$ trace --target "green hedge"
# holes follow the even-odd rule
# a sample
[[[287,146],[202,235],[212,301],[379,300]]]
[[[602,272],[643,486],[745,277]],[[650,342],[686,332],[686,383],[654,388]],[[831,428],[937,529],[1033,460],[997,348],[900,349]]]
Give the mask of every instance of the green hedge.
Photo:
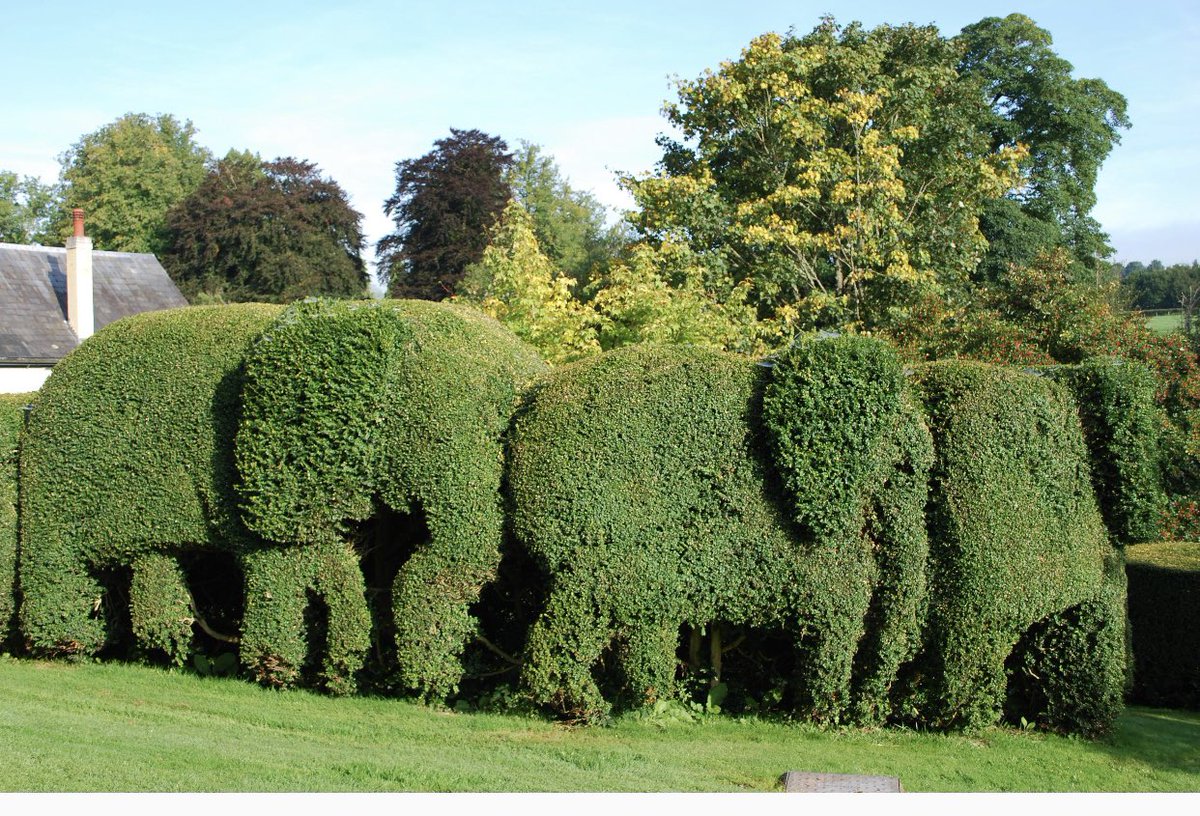
[[[14,620],[16,601],[16,579],[18,532],[18,480],[19,438],[25,418],[25,408],[33,398],[35,394],[0,394],[0,647],[8,640]]]
[[[1124,671],[1124,651],[1113,644],[1124,639],[1123,585],[1111,578],[1114,555],[1092,492],[1087,454],[1073,400],[1063,387],[1043,377],[978,363],[946,362],[927,365],[917,374],[936,448],[928,521],[931,544],[929,621],[924,653],[913,674],[921,679],[904,703],[915,720],[939,727],[973,726],[995,721],[1008,693],[1007,667],[1034,665],[1011,652],[1033,627],[1045,631],[1025,639],[1030,648],[1044,647],[1064,634],[1073,641],[1071,656],[1099,662],[1075,671],[1095,679],[1092,710],[1068,702],[1069,690],[1052,691],[1054,706],[1043,700],[1039,710],[1013,708],[1012,714],[1068,731],[1102,732],[1117,714]],[[1103,644],[1089,654],[1073,632],[1075,625],[1087,628],[1079,637]]]
[[[164,580],[174,568],[154,560],[144,562],[153,575],[118,578],[147,555],[192,550],[244,551],[257,545],[238,519],[233,484],[232,438],[238,423],[242,359],[248,345],[278,313],[277,306],[243,305],[192,308],[142,314],[109,324],[58,364],[41,390],[29,420],[22,458],[21,629],[36,654],[95,654],[115,633],[106,622],[121,620],[125,579],[135,593],[133,629],[145,638],[147,649],[163,651],[173,663],[184,660],[191,612],[179,606],[180,587]]]
[[[1129,613],[1134,661],[1133,701],[1149,705],[1200,709],[1200,543],[1171,543],[1140,545],[1128,548]]]
[[[1077,402],[1085,439],[1091,458],[1093,484],[1102,514],[1113,537],[1122,544],[1157,540],[1167,504],[1160,459],[1160,440],[1165,419],[1155,400],[1155,381],[1152,373],[1142,364],[1117,358],[1096,358],[1077,365],[1046,368],[1046,373],[1072,390]]]
[[[247,359],[244,416],[236,444],[243,514],[248,526],[271,541],[337,547],[357,541],[367,572],[384,585],[370,587],[375,604],[375,639],[380,649],[394,649],[395,684],[433,698],[453,694],[463,672],[459,656],[478,625],[470,609],[498,567],[504,522],[500,493],[504,435],[520,391],[547,367],[537,353],[492,319],[464,306],[417,301],[351,302],[312,301],[291,306],[255,346]],[[407,516],[408,534],[396,537],[396,516]],[[282,630],[273,638],[285,643],[290,636]],[[252,591],[247,604],[259,604]]]
[[[514,423],[509,474],[513,530],[549,579],[549,598],[530,635],[523,681],[535,698],[575,717],[603,717],[613,705],[634,707],[673,696],[680,625],[697,632],[782,630],[800,658],[793,691],[794,709],[819,720],[882,718],[895,669],[916,647],[927,543],[921,518],[930,452],[928,434],[905,398],[899,363],[888,349],[860,337],[808,342],[781,356],[770,370],[741,358],[697,349],[639,346],[617,350],[552,372]],[[834,454],[845,444],[869,446],[845,462]],[[829,438],[807,424],[816,420],[841,435]],[[715,674],[720,646],[709,641],[715,658],[704,669]],[[782,476],[772,463],[772,449],[785,460]],[[863,639],[868,621],[884,636]]]

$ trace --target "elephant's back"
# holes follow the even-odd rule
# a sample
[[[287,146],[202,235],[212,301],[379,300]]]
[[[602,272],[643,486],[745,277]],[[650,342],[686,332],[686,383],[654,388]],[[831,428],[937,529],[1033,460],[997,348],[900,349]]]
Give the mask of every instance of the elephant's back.
[[[746,548],[752,540],[765,547],[780,544],[780,516],[764,480],[767,472],[758,422],[766,370],[745,358],[695,348],[636,346],[613,351],[557,370],[539,387],[518,417],[511,436],[509,476],[514,528],[520,541],[553,572],[571,561],[608,554],[607,563],[624,563],[630,570],[649,569],[663,558],[701,566],[707,554]]]
[[[23,449],[26,528],[43,534],[27,536],[27,546],[37,546],[40,539],[66,537],[96,560],[121,559],[121,551],[160,544],[208,544],[214,522],[227,535],[233,525],[231,440],[240,396],[240,367],[247,347],[280,310],[260,303],[216,307],[190,307],[131,316],[103,328],[58,364],[33,403]]]

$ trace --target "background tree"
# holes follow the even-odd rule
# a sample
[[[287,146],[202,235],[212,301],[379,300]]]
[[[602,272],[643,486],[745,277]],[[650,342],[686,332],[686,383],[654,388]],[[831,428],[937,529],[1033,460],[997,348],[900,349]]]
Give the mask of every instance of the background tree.
[[[590,304],[598,316],[600,345],[605,349],[645,342],[661,344],[688,345],[755,355],[763,353],[778,341],[773,323],[758,321],[755,307],[748,302],[750,283],[746,280],[725,291],[715,290],[711,265],[702,261],[685,245],[665,242],[656,247],[643,243],[635,244],[618,260],[609,265],[602,277],[592,283]]]
[[[451,136],[437,141],[433,150],[419,158],[400,161],[396,166],[396,190],[385,203],[384,211],[395,222],[396,230],[380,240],[377,246],[378,274],[392,296],[439,300],[453,295],[468,265],[478,261],[489,241],[489,231],[512,195],[504,176],[513,159],[504,141],[476,130],[451,129]]]
[[[1122,285],[1131,306],[1140,309],[1173,309],[1181,307],[1181,299],[1200,283],[1200,263],[1165,265],[1156,260],[1147,265],[1140,262],[1134,262],[1126,265]]]
[[[624,180],[640,207],[634,223],[648,240],[684,242],[700,255],[717,256],[735,283],[748,281],[760,316],[804,328],[827,326],[889,327],[907,321],[914,304],[962,283],[977,264],[985,246],[977,221],[984,203],[1012,186],[1019,149],[992,151],[977,125],[984,112],[977,87],[959,80],[956,68],[959,51],[932,27],[881,27],[868,31],[856,23],[843,28],[828,18],[804,37],[769,34],[756,38],[737,60],[679,86],[679,102],[665,107],[668,120],[682,132],[683,141],[659,138],[665,152],[655,176]]]
[[[21,177],[10,171],[0,170],[0,241],[21,244],[46,243],[50,241],[48,230],[55,199],[53,188],[40,182],[37,178],[28,176]]]
[[[364,245],[360,214],[352,209],[343,190],[333,180],[323,177],[315,164],[289,157],[265,163],[255,155],[233,151],[216,164],[198,188],[169,212],[166,225],[167,245],[162,257],[164,267],[192,301],[250,301],[285,302],[312,295],[341,297],[364,296],[368,279],[361,253]]]
[[[98,249],[159,253],[166,247],[165,222],[167,211],[197,188],[203,180],[212,154],[194,142],[195,129],[189,120],[182,124],[171,115],[152,116],[130,113],[86,135],[60,157],[64,203],[56,213],[52,231],[61,239],[70,234],[70,210],[78,206],[86,211],[88,233]]]
[[[571,279],[578,291],[588,281],[595,267],[602,266],[612,258],[621,243],[619,229],[606,227],[605,209],[591,193],[574,189],[564,177],[552,157],[544,153],[540,146],[522,141],[505,176],[514,197],[531,217],[533,229],[541,249],[552,262]]]
[[[1073,79],[1073,66],[1053,51],[1051,35],[1023,14],[1011,14],[1004,18],[990,17],[966,27],[956,39],[964,51],[958,68],[964,77],[979,82],[991,112],[985,126],[994,151],[1022,144],[1029,150],[1023,165],[1023,185],[1011,195],[1026,216],[1056,227],[1060,245],[1066,247],[1085,272],[1094,272],[1100,260],[1113,252],[1099,224],[1090,215],[1096,202],[1095,185],[1100,166],[1120,139],[1120,130],[1129,128],[1125,98],[1098,79]],[[1021,220],[992,217],[986,237],[996,246],[1010,248],[1020,232],[1029,229]],[[1040,247],[1029,247],[1035,254],[1021,253],[1009,260],[1029,264]]]
[[[540,351],[548,362],[561,363],[600,352],[596,331],[597,317],[589,306],[578,301],[571,292],[572,281],[540,248],[532,216],[514,199],[505,209],[500,220],[491,231],[491,241],[482,254],[481,260],[468,268],[459,288],[461,294],[455,298],[475,305],[499,320]]]

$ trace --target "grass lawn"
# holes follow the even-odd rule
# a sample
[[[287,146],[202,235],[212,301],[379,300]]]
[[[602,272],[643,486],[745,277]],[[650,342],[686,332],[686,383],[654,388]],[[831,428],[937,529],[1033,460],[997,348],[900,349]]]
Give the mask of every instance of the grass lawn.
[[[1192,542],[1168,541],[1170,542],[1156,542],[1133,545],[1126,548],[1126,559],[1130,563],[1184,571],[1200,572],[1200,543]]]
[[[1168,334],[1174,332],[1180,331],[1182,327],[1182,313],[1171,313],[1173,314],[1157,315],[1147,318],[1147,326],[1153,331],[1159,334]]]
[[[11,792],[268,791],[766,791],[788,769],[898,776],[907,791],[1200,791],[1200,713],[1130,708],[1110,742],[1091,742],[1005,729],[950,735],[897,731],[828,731],[783,723],[711,718],[701,722],[664,725],[629,718],[605,728],[569,729],[537,718],[440,711],[397,700],[325,697],[302,692],[271,692],[243,682],[120,664],[41,662],[0,657],[0,788]]]

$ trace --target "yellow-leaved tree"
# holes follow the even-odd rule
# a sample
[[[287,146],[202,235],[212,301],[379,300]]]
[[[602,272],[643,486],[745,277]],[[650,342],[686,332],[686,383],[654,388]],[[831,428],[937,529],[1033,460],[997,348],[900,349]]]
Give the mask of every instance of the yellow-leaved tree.
[[[655,174],[622,179],[640,207],[633,222],[646,240],[661,245],[681,243],[726,273],[725,292],[744,284],[749,301],[782,341],[794,330],[830,327],[883,331],[904,325],[918,304],[944,297],[966,281],[986,246],[978,226],[983,203],[1000,196],[1017,184],[1020,146],[993,150],[981,125],[988,111],[976,82],[962,79],[956,69],[961,47],[929,26],[840,27],[828,17],[807,36],[767,34],[754,39],[737,60],[678,85],[678,101],[664,110],[681,139],[659,138],[665,152]]]
[[[454,300],[471,304],[497,319],[540,351],[549,363],[562,363],[600,352],[596,315],[591,308],[579,302],[571,292],[572,279],[555,267],[539,246],[529,213],[515,200],[509,202],[492,230],[489,242],[480,261],[468,267]]]

